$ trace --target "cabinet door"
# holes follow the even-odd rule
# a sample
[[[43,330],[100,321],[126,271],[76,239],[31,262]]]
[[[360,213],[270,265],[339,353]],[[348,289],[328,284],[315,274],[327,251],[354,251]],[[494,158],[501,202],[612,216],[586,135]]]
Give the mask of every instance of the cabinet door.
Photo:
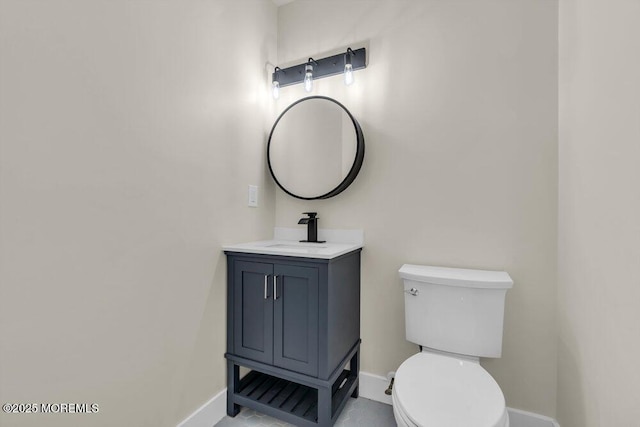
[[[272,283],[273,265],[266,263],[236,261],[234,265],[234,282],[233,286],[234,298],[233,314],[234,318],[234,353],[239,356],[266,363],[273,364],[273,287]]]
[[[273,364],[280,367],[312,376],[318,376],[318,302],[319,296],[318,279],[319,273],[316,267],[304,267],[281,264],[274,264],[274,273],[277,285],[274,297],[274,357]]]

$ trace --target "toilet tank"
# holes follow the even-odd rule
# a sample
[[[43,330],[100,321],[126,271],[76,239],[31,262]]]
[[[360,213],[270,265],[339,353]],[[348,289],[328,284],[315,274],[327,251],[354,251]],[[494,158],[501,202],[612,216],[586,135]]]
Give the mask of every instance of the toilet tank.
[[[505,292],[513,286],[513,282],[508,273],[501,271],[489,271],[414,265],[404,264],[399,271],[404,284],[406,335],[407,340],[429,348],[464,355],[496,358],[501,356],[503,327]]]

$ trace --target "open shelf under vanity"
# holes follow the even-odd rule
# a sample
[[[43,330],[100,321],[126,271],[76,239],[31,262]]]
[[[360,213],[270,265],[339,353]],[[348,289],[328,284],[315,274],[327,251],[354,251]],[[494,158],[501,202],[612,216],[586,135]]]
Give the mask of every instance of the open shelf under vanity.
[[[257,410],[264,409],[265,406],[280,413],[281,418],[284,414],[287,418],[291,416],[301,419],[294,423],[299,426],[301,420],[317,425],[318,417],[318,393],[317,389],[253,370],[240,380],[239,390],[236,394],[235,400],[243,406],[252,407]],[[345,368],[332,387],[331,406],[331,417],[334,418],[341,402],[345,401],[349,391],[356,381],[356,375],[351,375],[350,371]]]

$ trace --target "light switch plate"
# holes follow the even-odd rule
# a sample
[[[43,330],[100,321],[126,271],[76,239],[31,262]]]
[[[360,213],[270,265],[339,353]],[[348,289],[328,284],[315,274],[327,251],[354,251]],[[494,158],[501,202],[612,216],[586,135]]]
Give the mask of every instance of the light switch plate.
[[[249,185],[248,188],[248,206],[251,207],[258,207],[258,186],[253,185]]]

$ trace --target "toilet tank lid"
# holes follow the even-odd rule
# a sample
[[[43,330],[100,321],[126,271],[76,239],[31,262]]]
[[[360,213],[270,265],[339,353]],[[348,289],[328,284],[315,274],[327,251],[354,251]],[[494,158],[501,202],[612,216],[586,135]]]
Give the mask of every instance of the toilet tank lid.
[[[399,273],[402,278],[422,282],[450,286],[496,289],[508,289],[513,287],[513,281],[507,272],[501,271],[476,270],[468,269],[429,266],[405,264],[400,268]]]

